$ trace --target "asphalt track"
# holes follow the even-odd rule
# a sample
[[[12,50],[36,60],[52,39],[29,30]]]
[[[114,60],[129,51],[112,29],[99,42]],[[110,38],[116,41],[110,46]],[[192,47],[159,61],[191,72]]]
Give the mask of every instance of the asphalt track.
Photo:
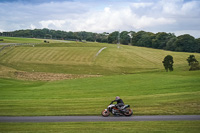
[[[32,116],[34,117],[28,116],[16,117],[0,116],[0,122],[90,122],[107,121],[189,121],[200,120],[200,115],[155,115],[151,116],[140,116],[122,117],[117,117],[111,116],[107,117],[97,116]]]

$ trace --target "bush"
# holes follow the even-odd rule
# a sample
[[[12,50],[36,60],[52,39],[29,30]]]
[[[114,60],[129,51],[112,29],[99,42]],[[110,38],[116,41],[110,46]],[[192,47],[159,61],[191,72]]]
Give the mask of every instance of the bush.
[[[190,67],[189,71],[198,70],[200,70],[199,62],[197,61],[194,55],[190,55],[187,60]]]
[[[189,71],[200,70],[199,62],[191,62],[190,65],[191,66],[189,70]]]
[[[44,40],[44,43],[49,43],[49,41]]]
[[[187,60],[190,67],[191,65],[191,63],[196,62],[198,62],[195,57],[194,55],[190,55]]]
[[[4,41],[4,39],[0,39],[0,41]]]

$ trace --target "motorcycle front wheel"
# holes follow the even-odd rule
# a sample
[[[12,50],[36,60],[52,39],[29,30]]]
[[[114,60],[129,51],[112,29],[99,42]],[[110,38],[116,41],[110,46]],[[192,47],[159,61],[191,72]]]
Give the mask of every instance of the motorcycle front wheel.
[[[132,109],[126,109],[126,110],[124,114],[126,116],[131,116],[133,113]]]
[[[103,117],[108,117],[110,114],[110,112],[106,110],[103,110],[101,114],[102,114]]]

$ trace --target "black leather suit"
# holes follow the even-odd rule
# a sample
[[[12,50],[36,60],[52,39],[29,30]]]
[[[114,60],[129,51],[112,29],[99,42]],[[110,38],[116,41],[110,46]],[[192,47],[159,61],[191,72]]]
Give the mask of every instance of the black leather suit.
[[[110,103],[111,104],[113,104],[113,102],[117,102],[116,107],[119,107],[117,108],[124,106],[124,103],[122,99],[117,99],[119,100],[115,100]]]

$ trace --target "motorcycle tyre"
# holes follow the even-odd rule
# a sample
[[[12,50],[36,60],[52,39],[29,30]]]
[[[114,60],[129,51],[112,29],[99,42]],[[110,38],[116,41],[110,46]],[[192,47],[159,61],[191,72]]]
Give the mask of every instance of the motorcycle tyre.
[[[105,110],[103,110],[101,114],[103,117],[108,117],[110,114],[110,112]]]
[[[126,113],[123,114],[126,116],[131,116],[133,113],[132,109],[126,109],[130,112]]]

